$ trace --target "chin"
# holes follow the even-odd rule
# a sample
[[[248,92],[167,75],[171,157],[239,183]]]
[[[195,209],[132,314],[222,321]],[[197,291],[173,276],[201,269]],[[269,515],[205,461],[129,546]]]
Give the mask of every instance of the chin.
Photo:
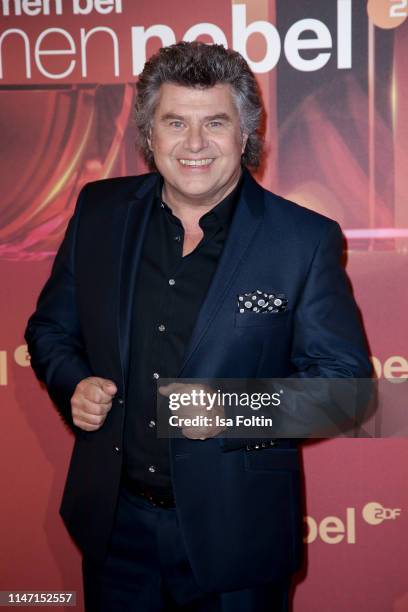
[[[216,184],[212,181],[210,184],[208,180],[199,180],[198,178],[194,180],[188,180],[184,179],[177,182],[177,188],[181,191],[196,193],[211,191],[216,188]]]

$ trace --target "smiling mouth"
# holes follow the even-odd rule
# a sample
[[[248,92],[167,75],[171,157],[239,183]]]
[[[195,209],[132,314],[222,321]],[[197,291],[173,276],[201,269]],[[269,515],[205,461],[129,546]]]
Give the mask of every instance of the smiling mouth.
[[[199,159],[195,160],[189,159],[181,159],[177,160],[184,166],[195,167],[209,166],[214,160],[214,158],[206,158],[204,159]]]

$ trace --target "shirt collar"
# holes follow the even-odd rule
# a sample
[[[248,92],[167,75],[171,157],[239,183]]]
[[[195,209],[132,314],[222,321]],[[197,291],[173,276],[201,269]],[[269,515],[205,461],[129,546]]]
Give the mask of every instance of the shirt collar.
[[[199,223],[203,230],[214,226],[215,225],[226,227],[228,227],[232,219],[241,191],[244,173],[242,172],[239,180],[235,188],[222,200],[200,218]],[[163,209],[168,214],[173,222],[180,224],[179,219],[173,214],[171,209],[162,199],[162,193],[164,181],[162,176],[160,175],[157,184],[156,196],[157,206]]]

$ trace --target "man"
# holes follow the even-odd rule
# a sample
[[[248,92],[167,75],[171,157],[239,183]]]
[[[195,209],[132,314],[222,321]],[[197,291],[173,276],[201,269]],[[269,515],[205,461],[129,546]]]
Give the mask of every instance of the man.
[[[86,609],[99,612],[178,610],[237,612],[287,611],[289,576],[299,567],[301,550],[300,484],[298,450],[295,442],[266,440],[260,445],[222,438],[219,428],[201,428],[199,438],[186,426],[183,438],[167,441],[156,436],[155,392],[160,378],[367,377],[371,370],[357,310],[341,266],[342,238],[337,223],[276,196],[259,186],[246,169],[259,166],[262,146],[260,131],[262,105],[254,77],[240,54],[217,45],[181,43],[162,49],[148,61],[137,85],[136,117],[142,151],[155,173],[86,184],[26,332],[32,366],[76,436],[60,514],[82,552]],[[266,312],[236,307],[239,297],[260,291],[269,297],[279,293],[279,307]]]

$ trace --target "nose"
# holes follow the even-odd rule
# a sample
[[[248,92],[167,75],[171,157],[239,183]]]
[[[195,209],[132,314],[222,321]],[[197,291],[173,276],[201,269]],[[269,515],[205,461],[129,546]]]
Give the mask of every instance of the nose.
[[[207,147],[207,140],[205,136],[204,130],[202,126],[190,126],[190,127],[186,136],[185,144],[185,148],[194,153],[198,152]]]

